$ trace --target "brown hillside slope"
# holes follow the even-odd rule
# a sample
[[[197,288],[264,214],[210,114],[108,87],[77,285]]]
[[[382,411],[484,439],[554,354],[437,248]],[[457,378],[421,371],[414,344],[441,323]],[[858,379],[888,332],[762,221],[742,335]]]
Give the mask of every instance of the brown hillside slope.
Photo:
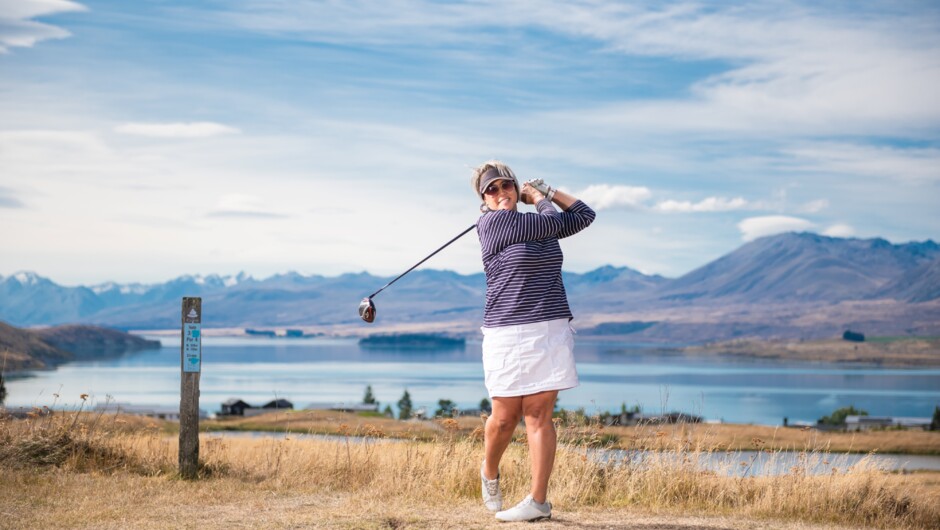
[[[48,368],[58,363],[69,360],[73,357],[69,352],[54,346],[46,342],[33,332],[11,326],[0,321],[0,365],[4,372]]]
[[[76,358],[83,358],[91,356],[110,355],[161,347],[159,341],[149,340],[114,329],[83,325],[64,325],[41,329],[32,332],[46,343],[74,354]]]
[[[21,329],[0,321],[0,368],[7,372],[53,368],[55,365],[75,359],[119,355],[125,352],[160,347],[160,342],[145,339],[117,330],[92,326],[76,325],[68,325],[36,330]]]

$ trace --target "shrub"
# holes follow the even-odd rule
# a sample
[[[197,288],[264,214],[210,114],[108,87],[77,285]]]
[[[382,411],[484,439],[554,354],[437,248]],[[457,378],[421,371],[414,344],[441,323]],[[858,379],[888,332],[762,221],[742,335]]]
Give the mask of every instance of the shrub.
[[[868,416],[868,412],[864,410],[854,408],[854,406],[839,408],[830,415],[822,417],[818,421],[818,423],[828,425],[841,425],[845,424],[846,417],[851,415]]]

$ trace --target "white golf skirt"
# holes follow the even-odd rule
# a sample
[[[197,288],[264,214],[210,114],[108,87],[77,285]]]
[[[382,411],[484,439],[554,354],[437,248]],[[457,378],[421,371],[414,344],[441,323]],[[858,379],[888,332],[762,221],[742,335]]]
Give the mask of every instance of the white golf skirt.
[[[487,328],[481,327],[483,333],[482,356],[486,386],[490,397],[507,397],[528,395],[551,390],[562,390],[578,386],[579,382],[573,354],[573,331],[567,318],[543,322]]]

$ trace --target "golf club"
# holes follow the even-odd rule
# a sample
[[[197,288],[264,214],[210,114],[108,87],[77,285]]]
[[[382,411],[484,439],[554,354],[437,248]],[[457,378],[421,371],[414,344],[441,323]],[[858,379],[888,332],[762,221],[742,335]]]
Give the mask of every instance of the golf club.
[[[423,259],[397,277],[392,280],[375,292],[366,298],[363,298],[359,305],[358,310],[360,316],[365,322],[370,323],[374,321],[376,314],[376,309],[374,304],[372,298],[423,263],[448,246],[471,230],[475,228],[477,224],[473,224],[468,228]]]

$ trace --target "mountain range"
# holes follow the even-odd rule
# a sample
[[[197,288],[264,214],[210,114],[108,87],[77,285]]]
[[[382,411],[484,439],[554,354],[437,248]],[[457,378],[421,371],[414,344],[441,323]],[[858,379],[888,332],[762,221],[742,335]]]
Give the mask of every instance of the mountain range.
[[[563,273],[571,307],[581,323],[589,325],[598,335],[636,334],[637,338],[655,340],[719,339],[745,335],[828,336],[849,325],[866,326],[880,333],[913,334],[940,333],[940,245],[932,241],[893,244],[883,239],[834,238],[810,233],[787,233],[758,239],[676,279],[644,274],[627,267],[606,266],[584,273]],[[130,329],[172,329],[179,326],[180,299],[184,296],[202,296],[205,327],[353,327],[360,323],[355,308],[360,300],[392,279],[361,272],[331,277],[290,272],[259,280],[249,276],[187,275],[159,284],[119,284],[111,282],[92,286],[65,287],[29,271],[0,278],[0,320],[19,326],[83,323]],[[448,271],[425,269],[412,272],[376,298],[379,323],[397,326],[436,324],[440,330],[452,324],[458,331],[472,330],[481,322],[486,279],[482,273],[463,275]]]

